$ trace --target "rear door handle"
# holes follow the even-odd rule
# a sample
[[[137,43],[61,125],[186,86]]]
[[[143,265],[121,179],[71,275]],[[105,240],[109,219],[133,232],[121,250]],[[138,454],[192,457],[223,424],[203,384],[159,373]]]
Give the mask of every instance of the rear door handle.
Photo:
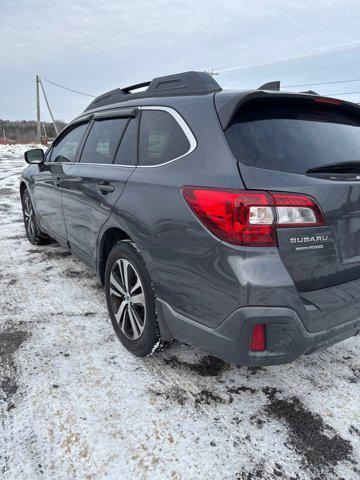
[[[60,187],[61,186],[62,180],[60,176],[56,176],[54,179],[54,183],[56,187]]]
[[[114,187],[108,182],[104,182],[97,185],[97,189],[104,195],[109,194],[107,193],[111,193],[114,191]]]

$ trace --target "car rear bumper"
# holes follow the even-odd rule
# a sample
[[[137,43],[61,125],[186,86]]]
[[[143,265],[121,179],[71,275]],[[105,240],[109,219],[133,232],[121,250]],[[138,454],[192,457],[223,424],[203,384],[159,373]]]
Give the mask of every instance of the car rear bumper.
[[[322,349],[360,333],[360,312],[357,313],[356,317],[339,325],[314,333],[307,330],[296,312],[290,308],[274,307],[243,307],[236,310],[223,322],[217,328],[211,328],[188,318],[178,313],[166,303],[157,298],[157,308],[162,336],[166,339],[175,338],[189,344],[198,346],[213,355],[226,361],[240,365],[258,366],[282,364],[291,362],[302,355],[311,353],[318,349]],[[254,324],[266,324],[266,352],[252,352],[249,348]]]

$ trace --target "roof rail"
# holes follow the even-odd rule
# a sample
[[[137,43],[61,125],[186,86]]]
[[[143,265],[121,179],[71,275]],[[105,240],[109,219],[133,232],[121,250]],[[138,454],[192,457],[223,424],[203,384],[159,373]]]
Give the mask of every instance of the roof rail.
[[[310,90],[306,91],[298,92],[301,93],[315,95],[319,96],[321,95],[317,92],[312,90]]]
[[[205,72],[188,71],[172,75],[154,78],[153,80],[126,87],[113,90],[99,96],[92,101],[85,110],[86,111],[99,107],[133,99],[142,98],[147,98],[163,96],[170,96],[193,95],[214,93],[223,90],[220,86],[209,73]],[[149,88],[140,92],[133,91],[145,87]]]

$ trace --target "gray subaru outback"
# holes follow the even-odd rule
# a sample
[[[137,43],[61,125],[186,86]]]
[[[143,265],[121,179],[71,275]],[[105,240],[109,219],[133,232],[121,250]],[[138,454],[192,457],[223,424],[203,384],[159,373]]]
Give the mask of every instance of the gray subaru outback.
[[[104,285],[109,313],[115,332],[124,346],[135,355],[147,356],[175,339],[198,346],[217,357],[241,365],[268,365],[288,362],[357,334],[360,329],[360,107],[356,104],[320,96],[314,92],[290,93],[280,91],[278,82],[267,84],[256,90],[223,91],[213,77],[203,72],[186,72],[111,91],[98,97],[62,131],[45,154],[40,150],[29,150],[24,157],[29,164],[21,177],[20,190],[27,236],[31,243],[43,244],[55,239],[92,267]]]

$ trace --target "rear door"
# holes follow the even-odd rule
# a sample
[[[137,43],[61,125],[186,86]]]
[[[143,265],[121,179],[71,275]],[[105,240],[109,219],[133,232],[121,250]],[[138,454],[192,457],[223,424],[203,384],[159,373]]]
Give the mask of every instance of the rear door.
[[[76,249],[90,259],[95,258],[98,234],[101,228],[109,217],[112,208],[124,190],[126,183],[136,166],[136,141],[137,123],[135,111],[123,111],[119,113],[101,114],[95,116],[81,153],[79,161],[72,166],[63,182],[64,200],[64,212],[69,242],[72,248]]]
[[[240,173],[247,188],[251,189],[306,194],[316,200],[325,218],[325,226],[296,228],[278,228],[277,233],[281,257],[299,290],[306,291],[328,287],[360,278],[360,109],[338,101],[319,97],[302,100],[280,98],[251,101],[240,109],[226,132],[229,143],[239,162]]]

